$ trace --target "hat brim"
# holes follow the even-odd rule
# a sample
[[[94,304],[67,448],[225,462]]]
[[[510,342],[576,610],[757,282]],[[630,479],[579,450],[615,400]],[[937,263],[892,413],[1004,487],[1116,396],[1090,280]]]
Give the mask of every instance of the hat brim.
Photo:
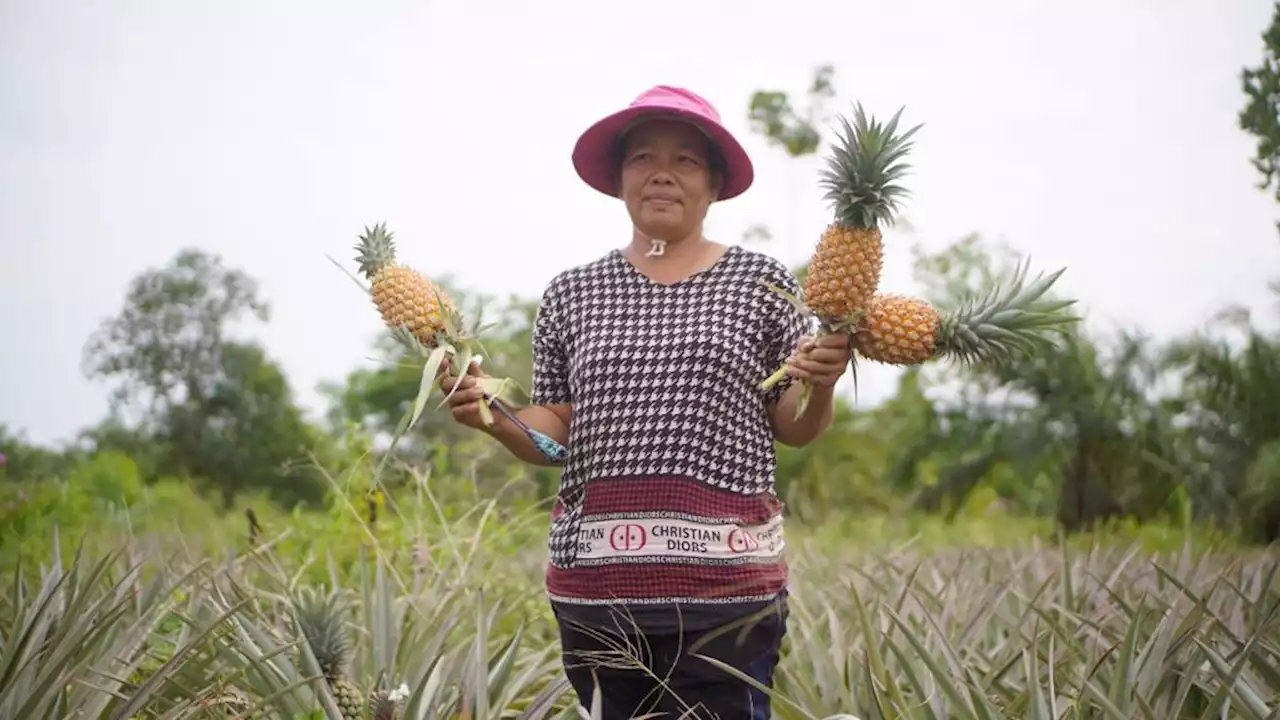
[[[681,119],[694,125],[704,132],[718,147],[725,163],[723,184],[716,201],[728,200],[745,192],[753,184],[754,168],[747,152],[732,134],[722,126],[699,114],[676,108],[633,106],[609,115],[590,126],[579,138],[575,145],[572,157],[575,170],[584,182],[601,193],[617,198],[620,192],[617,169],[615,165],[617,143],[622,133],[642,118],[649,116]]]

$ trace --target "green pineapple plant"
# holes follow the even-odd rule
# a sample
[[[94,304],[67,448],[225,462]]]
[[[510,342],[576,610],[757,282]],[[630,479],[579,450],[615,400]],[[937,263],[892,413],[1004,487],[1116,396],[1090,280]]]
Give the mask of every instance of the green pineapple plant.
[[[294,618],[321,670],[344,720],[364,720],[364,693],[346,675],[351,658],[352,646],[344,615],[348,605],[339,590],[323,593],[311,587],[302,587],[296,592],[294,602]]]

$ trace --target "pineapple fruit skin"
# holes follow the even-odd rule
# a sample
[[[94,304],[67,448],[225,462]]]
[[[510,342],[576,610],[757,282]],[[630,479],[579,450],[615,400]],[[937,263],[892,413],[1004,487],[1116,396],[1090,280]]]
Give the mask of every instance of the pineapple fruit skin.
[[[391,328],[405,326],[413,336],[425,345],[433,345],[437,335],[445,330],[446,326],[444,318],[449,299],[428,280],[412,269],[402,266],[386,266],[373,279],[371,290],[373,301],[386,325]]]
[[[803,288],[808,306],[819,315],[830,318],[847,318],[866,307],[877,291],[883,266],[883,247],[880,229],[875,227],[865,228],[843,226],[832,222],[823,233],[813,254]]]
[[[396,720],[397,716],[397,703],[392,699],[390,691],[383,689],[375,689],[370,692],[368,700],[371,720]]]
[[[941,314],[925,300],[897,294],[875,295],[871,300],[859,330],[854,337],[854,348],[862,356],[872,361],[894,365],[918,365],[936,357],[942,322]]]
[[[340,677],[329,680],[330,689],[340,712],[345,720],[363,720],[367,717],[364,711],[365,701],[365,694],[354,683]]]

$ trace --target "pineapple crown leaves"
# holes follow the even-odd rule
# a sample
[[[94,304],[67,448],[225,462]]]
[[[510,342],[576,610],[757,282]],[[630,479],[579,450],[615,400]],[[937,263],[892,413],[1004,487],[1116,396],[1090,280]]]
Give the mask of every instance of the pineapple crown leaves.
[[[1079,321],[1079,317],[1064,313],[1076,300],[1045,299],[1045,295],[1065,271],[1065,267],[1047,275],[1041,274],[1029,283],[1025,282],[1030,265],[1028,260],[1019,265],[1006,283],[998,283],[982,295],[969,298],[956,309],[942,317],[939,352],[948,354],[967,364],[979,362],[1004,362],[1012,359],[1015,353],[1030,354],[1052,342],[1047,334],[1065,331],[1066,327]]]
[[[313,654],[325,673],[332,674],[340,671],[345,664],[351,651],[350,639],[346,629],[344,613],[347,607],[345,596],[340,590],[322,592],[315,588],[303,586],[295,589],[291,602],[294,618]]]
[[[357,262],[361,273],[367,278],[371,280],[382,268],[395,262],[396,254],[393,233],[387,230],[385,222],[375,224],[372,228],[365,225],[363,234],[359,236],[359,242],[353,247],[357,252]]]
[[[821,175],[820,185],[826,190],[824,198],[832,204],[836,221],[845,227],[866,228],[893,225],[900,200],[910,193],[897,183],[911,166],[902,161],[912,148],[911,138],[923,125],[918,125],[898,135],[899,120],[904,108],[900,108],[887,123],[883,124],[867,114],[858,102],[854,108],[852,123],[841,115],[839,141],[832,144],[826,168]]]

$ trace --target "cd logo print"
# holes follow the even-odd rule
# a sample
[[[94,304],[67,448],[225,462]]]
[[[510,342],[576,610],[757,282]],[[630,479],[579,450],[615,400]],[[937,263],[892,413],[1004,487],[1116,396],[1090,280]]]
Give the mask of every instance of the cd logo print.
[[[739,529],[735,529],[729,533],[727,541],[729,549],[736,553],[743,553],[758,550],[760,546],[758,541],[748,532]]]
[[[644,548],[647,542],[647,533],[644,527],[636,524],[620,524],[613,527],[609,534],[609,544],[612,549],[620,552],[633,551],[638,551]]]

